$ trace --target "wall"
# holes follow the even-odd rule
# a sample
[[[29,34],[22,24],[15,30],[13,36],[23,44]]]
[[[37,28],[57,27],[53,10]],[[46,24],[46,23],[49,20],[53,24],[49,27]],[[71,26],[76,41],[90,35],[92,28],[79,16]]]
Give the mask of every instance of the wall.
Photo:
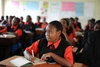
[[[1,0],[0,1],[0,17],[2,13],[2,9],[1,6],[2,8]]]
[[[100,7],[99,7],[100,6],[100,0],[38,0],[38,1],[48,1],[49,2],[50,1],[51,2],[51,1],[68,1],[68,2],[93,2],[95,4],[95,8],[94,8],[94,17],[93,18],[96,18],[96,20],[100,19],[100,15],[99,12],[100,12]],[[82,27],[84,27],[84,26],[87,23],[87,20],[88,18],[86,17],[87,18],[79,17],[81,22],[82,22]],[[5,0],[5,1],[4,0],[1,0],[4,1],[4,4],[6,3],[6,1],[20,1],[20,0]],[[2,12],[4,16],[5,14],[3,12],[4,12],[4,9],[3,9],[3,12]],[[33,1],[33,0],[28,0],[28,1]],[[4,7],[4,5],[3,6]],[[23,1],[23,0],[22,0]],[[26,0],[27,1],[27,0]],[[36,0],[37,1],[37,0]]]

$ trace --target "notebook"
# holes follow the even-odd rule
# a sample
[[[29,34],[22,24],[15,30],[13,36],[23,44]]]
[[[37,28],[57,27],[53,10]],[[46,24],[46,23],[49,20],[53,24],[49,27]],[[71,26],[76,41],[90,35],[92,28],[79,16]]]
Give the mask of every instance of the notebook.
[[[34,63],[30,61],[23,57],[19,57],[10,61],[10,62],[14,65],[18,67],[25,66],[30,66],[34,65],[43,64],[47,62],[41,60],[37,58],[38,59],[34,60]]]

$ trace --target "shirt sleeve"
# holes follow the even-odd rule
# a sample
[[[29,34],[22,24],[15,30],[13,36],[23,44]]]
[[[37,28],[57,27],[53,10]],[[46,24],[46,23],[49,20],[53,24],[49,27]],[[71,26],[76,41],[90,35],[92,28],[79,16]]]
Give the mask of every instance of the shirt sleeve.
[[[3,28],[5,29],[0,30],[0,34],[1,33],[7,32],[7,28]]]
[[[18,36],[18,37],[22,36],[22,31],[23,30],[19,29],[15,32]]]
[[[72,47],[70,46],[68,46],[65,51],[64,56],[65,59],[69,61],[69,63],[73,65],[74,60],[73,60]]]
[[[35,55],[36,53],[37,55],[38,49],[38,45],[40,40],[38,40],[31,45],[31,46],[26,48],[27,51],[31,54],[32,54],[32,49]]]

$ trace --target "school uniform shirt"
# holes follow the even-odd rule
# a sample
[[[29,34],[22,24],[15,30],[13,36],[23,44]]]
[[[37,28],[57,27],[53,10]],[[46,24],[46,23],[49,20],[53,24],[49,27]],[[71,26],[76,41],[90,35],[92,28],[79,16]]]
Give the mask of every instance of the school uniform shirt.
[[[24,28],[26,31],[30,31],[35,33],[35,27],[33,23],[32,22],[28,23],[30,22],[25,22],[24,24]]]
[[[42,28],[42,23],[40,22],[36,22],[35,24],[35,28]]]
[[[36,55],[38,51],[39,53],[39,54],[40,59],[42,55],[49,52],[52,52],[60,56],[65,58],[66,60],[70,62],[70,64],[74,65],[73,64],[73,61],[72,48],[67,41],[61,38],[56,42],[54,44],[55,50],[54,51],[50,51],[51,48],[49,47],[52,43],[53,42],[48,42],[46,39],[47,38],[41,39],[33,43],[30,47],[26,48],[27,52],[28,50],[32,55],[32,49]],[[67,48],[66,46],[67,44]],[[44,41],[43,42],[43,40],[44,40]],[[65,44],[65,42],[66,42],[66,43]]]
[[[82,53],[83,55],[83,63],[89,66],[90,67],[100,67],[100,31],[94,31],[89,33],[87,43],[86,43]]]
[[[13,31],[15,31],[15,33],[18,35],[18,37],[22,36],[22,30],[21,29],[17,29],[18,26],[11,26],[11,29],[13,29]],[[17,30],[16,29],[17,29]]]
[[[74,40],[75,36],[76,38],[75,33],[72,27],[69,27],[67,31],[68,36],[71,41],[74,42],[76,42]]]
[[[80,22],[76,22],[75,21],[74,26],[76,30],[76,31],[80,31],[80,28],[82,31],[81,23]]]
[[[2,33],[7,32],[7,28],[6,27],[2,29],[1,28],[0,33]]]
[[[48,24],[46,21],[45,23],[43,22],[42,21],[41,28],[45,29]]]

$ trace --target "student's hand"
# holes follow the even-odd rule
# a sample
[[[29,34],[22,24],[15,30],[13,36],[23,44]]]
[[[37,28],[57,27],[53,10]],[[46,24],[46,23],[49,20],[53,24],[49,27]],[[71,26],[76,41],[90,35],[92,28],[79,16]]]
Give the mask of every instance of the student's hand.
[[[33,61],[37,58],[35,57],[34,57],[30,54],[29,53],[29,52],[25,50],[24,53],[24,57],[29,60],[33,62],[35,62]]]
[[[51,52],[49,53],[43,54],[41,58],[41,60],[47,60],[47,57],[52,57],[53,52],[52,54]]]

